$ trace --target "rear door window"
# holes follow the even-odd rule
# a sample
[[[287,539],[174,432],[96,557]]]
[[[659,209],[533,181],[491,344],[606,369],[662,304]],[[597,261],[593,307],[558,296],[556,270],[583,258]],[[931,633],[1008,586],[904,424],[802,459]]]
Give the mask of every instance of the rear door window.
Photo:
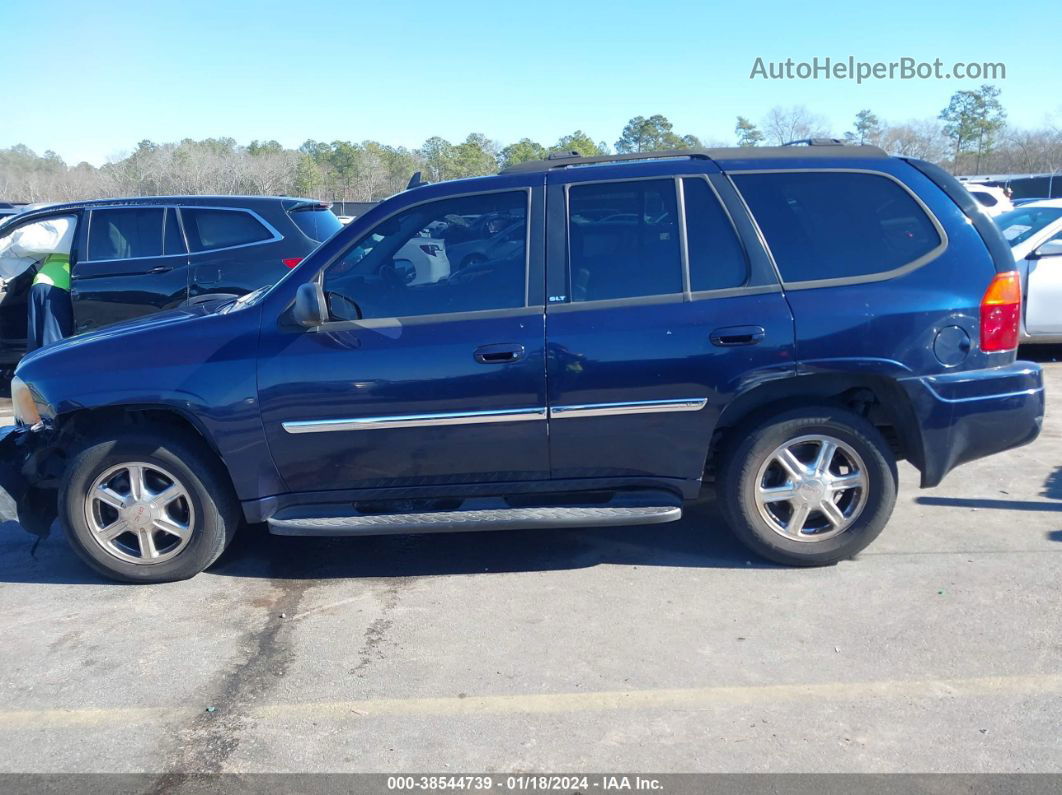
[[[683,289],[682,266],[678,229],[676,187],[674,179],[661,179],[572,185],[569,189],[569,270],[572,300],[578,302],[681,293]]]
[[[181,212],[190,250],[196,252],[227,248],[272,240],[275,235],[250,213],[242,210],[184,207]]]
[[[177,216],[177,210],[174,208],[167,208],[166,213],[164,232],[164,254],[168,256],[186,253],[186,247],[180,229]]]
[[[867,173],[803,171],[753,174],[736,174],[732,177],[762,230],[784,281],[789,283],[871,276],[885,273],[914,264],[940,247],[942,240],[937,228],[920,205],[906,189],[888,177]]]
[[[705,179],[701,178],[684,178],[683,187],[687,234],[687,248],[690,272],[690,288],[693,292],[732,288],[744,285],[748,278],[748,265],[745,254],[732,223]]]

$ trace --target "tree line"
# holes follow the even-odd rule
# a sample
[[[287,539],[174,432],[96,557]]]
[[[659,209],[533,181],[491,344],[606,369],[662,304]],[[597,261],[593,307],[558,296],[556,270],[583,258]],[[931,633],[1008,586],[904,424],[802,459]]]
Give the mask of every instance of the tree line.
[[[838,137],[852,143],[876,144],[892,154],[920,158],[940,164],[955,173],[1002,173],[1057,172],[1062,170],[1062,130],[1052,125],[1030,131],[1008,126],[998,87],[988,85],[955,93],[936,118],[889,123],[869,109],[858,110],[848,130],[833,135],[826,120],[804,106],[774,107],[757,123],[742,115],[736,118],[733,140],[702,140],[693,134],[676,132],[663,114],[632,117],[612,145],[577,130],[550,144],[524,138],[504,146],[478,132],[457,143],[433,136],[416,149],[370,141],[307,141],[294,150],[273,141],[253,141],[243,146],[231,138],[186,139],[176,143],[140,142],[130,154],[97,168],[84,162],[71,167],[51,150],[40,156],[22,144],[0,150],[0,200],[31,202],[71,200],[109,196],[184,194],[226,194],[297,195],[333,201],[372,201],[402,191],[414,171],[421,171],[429,182],[488,174],[522,162],[544,158],[554,151],[574,151],[585,156],[693,147],[777,145],[806,138]]]

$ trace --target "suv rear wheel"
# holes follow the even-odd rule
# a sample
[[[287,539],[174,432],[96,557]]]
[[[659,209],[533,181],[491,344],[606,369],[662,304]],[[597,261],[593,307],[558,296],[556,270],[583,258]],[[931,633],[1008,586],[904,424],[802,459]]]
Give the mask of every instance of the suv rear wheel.
[[[877,429],[864,418],[843,409],[824,407],[793,410],[749,428],[726,454],[722,466],[719,499],[727,521],[740,540],[765,558],[789,565],[807,566],[824,565],[852,557],[868,545],[883,530],[895,505],[897,484],[895,457]]]
[[[136,583],[166,582],[190,578],[213,563],[231,540],[239,523],[238,504],[216,460],[203,446],[145,432],[129,432],[110,439],[98,439],[85,445],[69,464],[59,495],[60,516],[74,550],[91,566],[109,578]]]

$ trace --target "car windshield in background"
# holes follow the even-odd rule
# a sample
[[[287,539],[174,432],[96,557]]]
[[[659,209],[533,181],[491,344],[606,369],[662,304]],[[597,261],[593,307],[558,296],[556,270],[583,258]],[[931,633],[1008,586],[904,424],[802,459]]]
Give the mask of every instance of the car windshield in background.
[[[295,210],[289,213],[293,221],[303,233],[313,240],[320,243],[332,236],[335,232],[342,228],[342,224],[334,213],[330,209]]]
[[[1020,207],[997,216],[994,220],[1001,230],[1004,237],[1012,247],[1018,245],[1034,235],[1051,223],[1062,217],[1062,207]]]

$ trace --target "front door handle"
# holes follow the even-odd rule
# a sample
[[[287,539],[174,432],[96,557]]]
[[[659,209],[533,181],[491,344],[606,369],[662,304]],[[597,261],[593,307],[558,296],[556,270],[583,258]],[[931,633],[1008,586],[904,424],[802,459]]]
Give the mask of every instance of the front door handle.
[[[148,270],[147,273],[152,274],[159,274],[166,273],[172,270],[172,266],[159,265]]]
[[[757,344],[765,338],[765,329],[761,326],[750,325],[746,326],[732,326],[719,328],[711,332],[710,339],[712,344],[721,347],[731,347]]]
[[[498,344],[483,345],[477,348],[474,353],[474,357],[477,362],[484,364],[499,364],[515,362],[522,358],[525,352],[524,346],[519,344],[502,343]]]

